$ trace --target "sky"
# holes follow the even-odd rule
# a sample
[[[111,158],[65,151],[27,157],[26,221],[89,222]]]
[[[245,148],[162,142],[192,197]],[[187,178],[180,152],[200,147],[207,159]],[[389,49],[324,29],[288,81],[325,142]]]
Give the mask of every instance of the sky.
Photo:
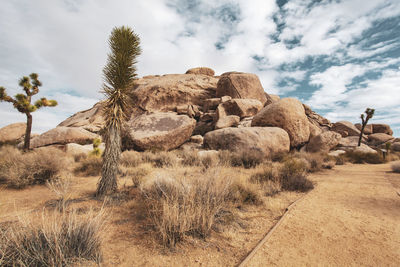
[[[174,73],[185,73],[187,69],[200,66],[210,67],[220,74],[230,71],[250,72],[258,75],[266,92],[284,97],[296,97],[333,122],[347,120],[355,123],[360,121],[360,115],[368,106],[376,111],[371,123],[386,123],[391,125],[396,136],[400,136],[400,0],[345,0],[341,1],[271,0],[150,0],[143,1],[119,0],[9,0],[0,2],[0,86],[5,86],[10,96],[19,93],[18,80],[23,76],[37,71],[43,84],[37,98],[44,96],[58,101],[59,105],[54,108],[45,108],[33,113],[33,132],[41,133],[54,127],[72,114],[89,108],[103,97],[99,92],[102,84],[102,70],[106,62],[108,47],[107,41],[113,27],[126,25],[131,27],[141,38],[142,55],[138,59],[137,67],[139,76]],[[0,102],[0,127],[16,122],[25,121],[25,115],[17,112],[10,103]]]

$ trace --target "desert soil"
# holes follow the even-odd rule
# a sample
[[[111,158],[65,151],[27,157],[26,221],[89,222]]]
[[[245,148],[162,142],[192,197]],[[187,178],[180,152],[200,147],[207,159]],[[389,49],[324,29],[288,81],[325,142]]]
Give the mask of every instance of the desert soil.
[[[396,191],[400,191],[400,174],[390,172],[390,163],[382,165],[352,165],[336,166],[333,171],[312,175],[311,179],[317,182],[318,186],[308,194],[290,211],[281,224],[266,243],[260,248],[248,264],[250,266],[400,266],[400,198]]]

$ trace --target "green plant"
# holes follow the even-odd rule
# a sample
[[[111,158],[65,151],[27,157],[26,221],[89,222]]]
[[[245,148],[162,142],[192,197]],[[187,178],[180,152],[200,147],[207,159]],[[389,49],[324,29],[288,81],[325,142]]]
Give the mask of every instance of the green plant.
[[[96,137],[93,141],[93,150],[89,153],[91,156],[100,157],[102,153],[101,149],[99,147],[101,143],[101,139],[97,138]]]
[[[104,105],[105,123],[105,149],[103,157],[102,174],[97,187],[96,196],[102,196],[107,194],[114,193],[117,189],[117,180],[118,166],[121,153],[121,130],[123,122],[126,120],[127,110],[128,93],[135,80],[137,57],[141,53],[139,36],[135,34],[131,28],[122,26],[124,27],[114,28],[109,39],[109,43],[111,52],[108,56],[107,63],[103,70],[104,78],[103,92],[107,98]]]
[[[57,105],[57,101],[53,100],[48,100],[44,97],[37,101],[33,104],[31,104],[32,96],[36,95],[39,91],[39,87],[43,85],[38,79],[38,74],[32,72],[29,76],[25,76],[20,79],[19,84],[22,88],[25,94],[18,94],[13,98],[7,95],[5,87],[0,87],[0,102],[3,101],[12,103],[14,107],[21,113],[25,114],[27,118],[27,124],[26,131],[24,139],[24,150],[30,150],[30,140],[32,124],[32,113],[39,109],[43,107],[53,107]]]
[[[359,138],[358,145],[359,147],[361,144],[361,143],[365,127],[367,125],[369,118],[370,120],[373,116],[375,111],[374,109],[367,108],[364,113],[366,114],[366,118],[363,113],[360,117],[362,121],[362,125]]]

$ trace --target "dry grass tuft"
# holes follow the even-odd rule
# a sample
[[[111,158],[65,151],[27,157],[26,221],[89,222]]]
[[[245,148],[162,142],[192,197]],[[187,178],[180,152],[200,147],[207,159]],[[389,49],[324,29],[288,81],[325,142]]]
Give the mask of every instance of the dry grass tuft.
[[[182,241],[186,235],[190,235],[205,238],[209,235],[210,231],[215,219],[215,217],[226,204],[230,193],[230,180],[217,175],[207,175],[204,177],[183,177],[179,179],[175,179],[167,177],[156,177],[142,186],[141,190],[143,198],[143,204],[147,207],[148,215],[151,220],[153,226],[161,238],[163,244],[172,248],[178,242]]]
[[[0,149],[0,182],[5,183],[8,187],[15,188],[23,188],[30,185],[39,184],[44,184],[49,181],[55,180],[59,178],[61,172],[67,170],[70,164],[70,160],[65,153],[55,148],[48,148],[24,153],[17,149],[12,147],[5,146]]]
[[[35,224],[28,219],[20,219],[19,223],[13,225],[6,230],[0,230],[0,256],[1,266],[69,266],[83,261],[91,261],[100,265],[101,259],[101,252],[100,248],[101,242],[101,230],[104,222],[102,212],[96,215],[91,212],[83,216],[79,216],[76,212],[64,213],[61,214],[57,213],[50,214],[43,212],[42,217],[39,224]]]
[[[120,163],[121,165],[125,167],[136,167],[143,163],[143,158],[141,153],[140,152],[132,151],[125,151],[121,154]]]
[[[345,153],[345,156],[346,160],[352,162],[350,163],[362,164],[366,163],[373,164],[380,164],[385,162],[385,161],[382,156],[378,153],[366,153],[354,151],[349,151]]]
[[[285,161],[280,169],[280,176],[282,188],[283,190],[292,191],[296,191],[305,192],[310,190],[314,188],[313,183],[309,180],[307,178],[306,174],[308,170],[308,164],[304,160],[298,159],[289,159]]]
[[[88,157],[82,160],[75,169],[74,172],[77,174],[88,176],[98,176],[101,174],[102,164],[102,157],[89,156]]]
[[[255,149],[248,149],[250,150],[245,150],[241,152],[219,151],[218,158],[219,156],[219,164],[223,166],[241,167],[248,168],[253,168],[263,163],[266,159],[263,154],[263,153]]]
[[[393,162],[391,165],[392,171],[398,173],[400,173],[400,161],[396,162]]]

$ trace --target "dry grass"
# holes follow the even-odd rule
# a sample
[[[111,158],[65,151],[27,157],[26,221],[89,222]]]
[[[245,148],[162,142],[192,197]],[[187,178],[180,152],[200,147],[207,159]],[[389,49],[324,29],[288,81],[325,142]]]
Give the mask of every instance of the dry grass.
[[[101,261],[101,252],[100,248],[101,242],[101,232],[104,220],[102,212],[96,215],[92,211],[85,215],[80,216],[73,212],[60,214],[56,213],[50,214],[44,211],[39,221],[41,223],[33,223],[33,219],[20,219],[18,223],[12,225],[5,230],[0,230],[0,256],[1,266],[69,266],[81,262],[82,260],[96,262],[98,265]]]
[[[58,198],[56,202],[56,207],[59,211],[63,211],[67,208],[68,202],[69,201],[71,197],[72,177],[69,173],[67,174],[63,174],[58,180],[48,181],[46,185],[57,197]]]
[[[147,208],[149,217],[154,228],[161,238],[163,244],[172,247],[178,242],[183,240],[186,234],[203,238],[208,237],[216,215],[225,205],[229,196],[231,183],[229,179],[225,179],[217,175],[208,175],[202,178],[194,177],[177,179],[161,176],[156,177],[142,186],[141,189],[144,204]]]
[[[396,162],[393,162],[391,165],[392,171],[398,173],[400,173],[400,161]]]
[[[312,181],[308,180],[306,174],[308,170],[308,164],[304,160],[298,159],[290,159],[285,161],[280,169],[280,176],[282,188],[283,190],[292,191],[296,191],[305,192],[310,190],[314,188]]]
[[[88,176],[98,176],[101,174],[102,164],[102,158],[93,156],[88,156],[88,157],[80,161],[78,165],[73,171],[77,174]]]
[[[44,184],[49,181],[56,180],[59,178],[61,172],[68,170],[71,159],[67,157],[65,153],[55,148],[47,148],[25,153],[15,148],[6,146],[1,148],[0,153],[0,182],[5,183],[8,187],[17,188],[23,188],[30,185],[39,184]]]
[[[385,159],[378,153],[366,153],[354,151],[349,151],[344,154],[344,156],[345,160],[351,162],[351,163],[362,164],[366,163],[373,164],[380,164],[385,162]]]

